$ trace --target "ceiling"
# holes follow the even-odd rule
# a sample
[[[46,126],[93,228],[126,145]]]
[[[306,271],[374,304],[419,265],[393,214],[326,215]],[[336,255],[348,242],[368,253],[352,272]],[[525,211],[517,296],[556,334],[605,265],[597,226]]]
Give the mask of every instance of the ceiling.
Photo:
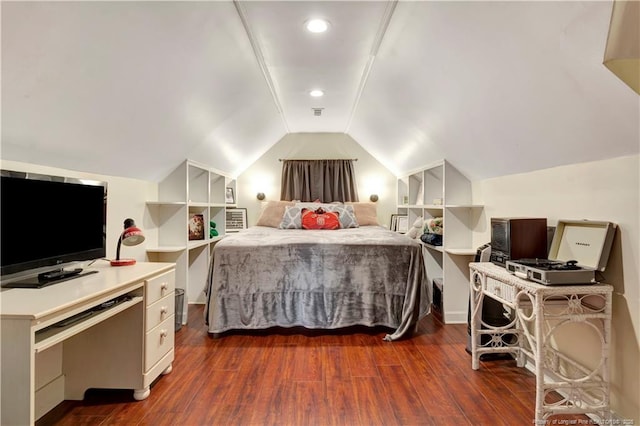
[[[445,158],[473,180],[639,153],[640,143],[640,97],[602,65],[612,5],[611,1],[506,1],[361,1],[45,2],[2,2],[2,159],[157,181],[187,157],[237,175],[289,132],[346,132],[397,175]],[[331,22],[327,33],[311,34],[302,27],[309,18],[320,16]],[[309,90],[321,88],[326,96],[311,99]]]

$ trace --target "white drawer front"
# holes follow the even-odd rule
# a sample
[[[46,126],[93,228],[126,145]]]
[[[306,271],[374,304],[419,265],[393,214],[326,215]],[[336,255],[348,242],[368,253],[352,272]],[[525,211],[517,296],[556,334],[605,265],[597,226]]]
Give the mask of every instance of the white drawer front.
[[[145,285],[146,289],[146,305],[149,306],[155,302],[173,292],[175,288],[175,271],[171,271],[146,281]]]
[[[174,314],[175,310],[175,300],[174,293],[172,293],[150,305],[146,311],[146,325],[145,330],[149,331]]]
[[[174,347],[174,336],[175,332],[174,315],[172,315],[146,334],[145,341],[145,372],[151,368],[166,354]]]
[[[490,277],[487,277],[486,282],[486,286],[487,292],[498,297],[499,298],[508,302],[513,302],[515,298],[515,289],[514,287],[496,280]]]

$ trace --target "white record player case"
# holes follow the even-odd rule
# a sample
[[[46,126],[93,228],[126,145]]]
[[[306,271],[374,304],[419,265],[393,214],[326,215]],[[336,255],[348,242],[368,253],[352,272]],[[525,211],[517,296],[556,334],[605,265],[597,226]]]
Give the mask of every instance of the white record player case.
[[[521,278],[547,285],[587,284],[599,282],[595,272],[605,270],[614,238],[617,225],[610,222],[578,220],[559,220],[549,252],[548,259],[526,259],[507,261],[505,266],[508,271]]]

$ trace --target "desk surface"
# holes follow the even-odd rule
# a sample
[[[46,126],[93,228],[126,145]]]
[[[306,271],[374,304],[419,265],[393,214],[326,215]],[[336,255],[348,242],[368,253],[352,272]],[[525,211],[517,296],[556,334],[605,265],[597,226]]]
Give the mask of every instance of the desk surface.
[[[531,281],[520,278],[512,274],[503,267],[494,264],[490,262],[473,262],[469,264],[471,269],[485,274],[497,280],[527,291],[531,293],[542,293],[551,295],[556,294],[578,293],[583,294],[599,294],[613,291],[613,286],[606,284],[560,285],[544,285]]]
[[[94,265],[85,269],[85,271],[99,271],[96,273],[87,275],[38,289],[10,288],[3,288],[0,294],[0,318],[5,319],[11,318],[30,319],[37,320],[51,314],[82,303],[113,291],[115,287],[124,287],[137,282],[148,275],[168,271],[175,267],[175,263],[149,262],[139,262],[132,266],[112,267],[107,263],[99,261]]]

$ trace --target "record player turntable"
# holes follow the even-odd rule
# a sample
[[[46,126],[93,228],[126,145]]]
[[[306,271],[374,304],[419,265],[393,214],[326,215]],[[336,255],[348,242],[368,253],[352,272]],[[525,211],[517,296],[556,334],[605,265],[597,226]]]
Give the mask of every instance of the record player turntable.
[[[523,259],[511,261],[507,261],[505,266],[508,271],[516,276],[546,285],[596,284],[596,271],[604,271],[606,267],[616,229],[616,225],[610,222],[559,220],[549,252],[548,259]]]

